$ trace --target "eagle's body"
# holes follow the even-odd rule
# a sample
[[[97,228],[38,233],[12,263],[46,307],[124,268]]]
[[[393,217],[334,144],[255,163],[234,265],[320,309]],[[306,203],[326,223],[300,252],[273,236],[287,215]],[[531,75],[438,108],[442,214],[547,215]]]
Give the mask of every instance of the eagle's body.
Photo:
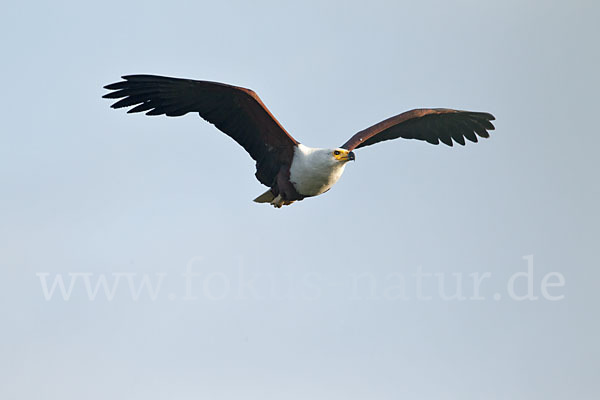
[[[248,89],[214,82],[183,79],[149,75],[123,76],[124,80],[104,87],[112,91],[102,97],[121,99],[111,106],[115,108],[135,106],[128,112],[139,112],[146,111],[147,115],[179,116],[194,111],[243,146],[256,162],[256,178],[270,189],[254,200],[261,203],[269,203],[277,207],[290,204],[295,201],[325,193],[339,180],[348,161],[355,160],[354,149],[396,138],[419,139],[437,145],[440,141],[450,146],[455,142],[465,145],[465,139],[477,143],[477,137],[490,137],[487,131],[495,128],[490,121],[495,118],[488,113],[443,109],[415,109],[390,118],[357,133],[339,148],[311,148],[296,141],[279,123],[262,102],[256,93]]]
[[[348,161],[354,160],[354,153],[344,149],[332,149],[312,148],[299,143],[294,150],[294,154],[292,160],[289,170],[289,177],[287,180],[297,193],[297,196],[289,195],[286,197],[273,195],[271,189],[255,199],[256,202],[263,203],[268,202],[277,207],[284,205],[288,205],[297,200],[322,194],[329,190],[340,178]]]

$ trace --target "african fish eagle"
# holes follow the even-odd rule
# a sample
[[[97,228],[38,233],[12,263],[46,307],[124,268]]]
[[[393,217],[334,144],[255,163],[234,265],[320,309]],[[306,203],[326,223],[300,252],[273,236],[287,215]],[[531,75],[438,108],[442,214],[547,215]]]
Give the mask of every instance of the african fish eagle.
[[[432,144],[443,143],[451,147],[454,141],[464,146],[466,139],[477,143],[477,137],[489,138],[488,130],[493,130],[494,116],[488,113],[439,108],[411,110],[389,118],[357,133],[339,148],[311,148],[300,143],[291,136],[274,117],[253,90],[221,83],[150,75],[131,75],[122,77],[122,81],[105,86],[110,92],[102,97],[112,99],[121,99],[110,106],[116,108],[135,106],[128,113],[144,112],[149,115],[181,116],[190,112],[196,112],[204,119],[232,138],[245,149],[256,162],[256,178],[270,189],[253,200],[259,203],[269,203],[278,208],[306,198],[322,194],[329,190],[340,178],[348,161],[356,159],[353,150],[383,141],[399,138],[424,140]]]

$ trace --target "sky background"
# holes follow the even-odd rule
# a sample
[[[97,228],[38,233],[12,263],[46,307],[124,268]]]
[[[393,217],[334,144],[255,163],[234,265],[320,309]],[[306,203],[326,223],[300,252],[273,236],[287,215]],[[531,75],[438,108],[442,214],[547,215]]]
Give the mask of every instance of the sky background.
[[[597,399],[600,394],[599,264],[598,95],[600,91],[600,5],[592,1],[244,2],[8,1],[0,14],[2,89],[0,143],[0,397],[4,399],[493,399]],[[178,118],[135,116],[109,108],[102,86],[138,72],[225,82],[253,89],[292,135],[308,146],[337,147],[357,131],[405,110],[421,107],[444,107],[491,112],[498,118],[491,139],[452,148],[402,139],[361,149],[336,186],[327,194],[278,210],[250,201],[266,189],[254,177],[254,164],[241,147],[193,114]],[[93,282],[125,274],[112,297],[88,298],[82,273]],[[44,296],[43,278],[76,278],[70,298]],[[135,301],[126,283],[144,278],[162,284],[154,297],[144,292]],[[508,292],[512,275],[515,293],[524,297],[530,281],[537,300],[518,300]],[[554,272],[546,282],[565,283],[547,290],[555,301],[542,296],[543,277]],[[490,273],[475,296],[471,277]],[[464,300],[443,297],[456,292],[458,275]],[[419,290],[416,274],[430,275]],[[186,281],[186,269],[198,275]]]

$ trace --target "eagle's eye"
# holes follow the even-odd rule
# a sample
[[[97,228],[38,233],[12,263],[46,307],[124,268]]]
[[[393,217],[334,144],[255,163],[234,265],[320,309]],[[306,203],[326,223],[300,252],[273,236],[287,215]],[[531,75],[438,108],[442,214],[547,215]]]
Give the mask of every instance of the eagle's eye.
[[[333,154],[336,156],[340,155],[340,151],[336,150]]]

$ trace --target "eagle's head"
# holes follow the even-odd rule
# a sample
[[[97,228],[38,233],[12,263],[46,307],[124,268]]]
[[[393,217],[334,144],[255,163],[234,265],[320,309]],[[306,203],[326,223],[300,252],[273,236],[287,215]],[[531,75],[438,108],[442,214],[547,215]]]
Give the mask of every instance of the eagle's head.
[[[355,160],[355,156],[353,152],[345,149],[339,148],[335,148],[337,149],[332,149],[329,151],[330,155],[334,161],[335,163],[340,162],[345,163],[349,161],[353,161]]]

